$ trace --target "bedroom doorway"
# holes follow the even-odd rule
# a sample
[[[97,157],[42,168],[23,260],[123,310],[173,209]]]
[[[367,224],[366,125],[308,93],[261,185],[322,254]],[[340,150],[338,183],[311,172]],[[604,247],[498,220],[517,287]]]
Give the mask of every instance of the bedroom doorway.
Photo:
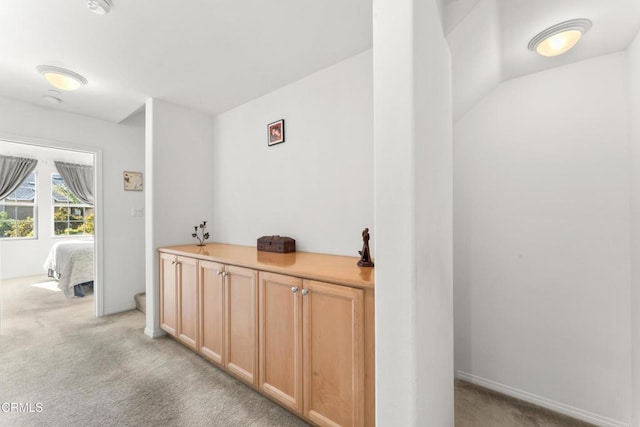
[[[0,154],[4,156],[19,157],[38,160],[35,169],[12,194],[11,200],[7,197],[0,209],[0,228],[4,225],[7,230],[1,229],[0,248],[0,280],[6,284],[20,284],[46,290],[57,295],[48,297],[51,301],[73,299],[82,312],[89,315],[100,317],[104,314],[101,268],[101,234],[102,227],[101,204],[101,150],[52,141],[5,138],[0,134]],[[74,174],[83,173],[89,177],[79,180],[89,183],[91,198],[78,187],[78,180]],[[8,289],[4,305],[10,303],[12,291]],[[64,168],[82,167],[79,172],[70,172]]]

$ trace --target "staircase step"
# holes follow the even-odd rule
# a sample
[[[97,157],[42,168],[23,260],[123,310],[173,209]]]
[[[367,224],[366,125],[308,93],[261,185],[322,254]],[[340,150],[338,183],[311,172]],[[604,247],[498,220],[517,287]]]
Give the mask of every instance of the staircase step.
[[[139,293],[134,296],[134,297],[136,304],[136,309],[144,313],[146,313],[146,294],[144,293]]]

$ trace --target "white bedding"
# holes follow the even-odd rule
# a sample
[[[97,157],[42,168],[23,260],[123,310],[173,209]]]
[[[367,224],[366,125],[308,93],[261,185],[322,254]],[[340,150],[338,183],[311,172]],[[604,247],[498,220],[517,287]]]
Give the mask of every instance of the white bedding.
[[[93,261],[94,243],[91,241],[61,241],[54,244],[51,249],[44,266],[45,270],[52,270],[55,276],[58,280],[58,286],[64,293],[66,297],[74,297],[74,286],[83,283],[89,282],[94,280],[94,265]]]

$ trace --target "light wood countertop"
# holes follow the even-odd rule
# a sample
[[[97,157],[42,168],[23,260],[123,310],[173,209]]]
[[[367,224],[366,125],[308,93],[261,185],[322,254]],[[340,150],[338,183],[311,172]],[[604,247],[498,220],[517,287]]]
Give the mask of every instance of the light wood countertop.
[[[214,243],[210,243],[205,246],[198,246],[194,244],[163,247],[157,248],[160,252],[206,260],[292,276],[369,289],[374,289],[374,268],[357,266],[358,257],[352,257],[333,255],[302,252],[295,252],[286,254],[258,251],[256,247]]]

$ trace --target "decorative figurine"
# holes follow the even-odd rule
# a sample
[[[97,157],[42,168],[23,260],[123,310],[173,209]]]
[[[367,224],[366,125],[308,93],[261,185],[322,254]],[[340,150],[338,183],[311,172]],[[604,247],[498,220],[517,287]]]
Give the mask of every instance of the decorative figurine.
[[[363,267],[374,267],[374,263],[372,262],[370,254],[369,241],[370,237],[368,228],[365,228],[362,233],[363,242],[363,246],[362,250],[357,252],[361,255],[361,259],[358,261],[357,265]]]
[[[204,246],[206,245],[205,240],[209,239],[209,233],[205,231],[207,221],[203,221],[199,226],[194,226],[194,233],[192,233],[192,238],[197,238],[199,243],[198,242],[197,246]],[[198,236],[198,229],[200,229],[201,230],[202,236]]]

